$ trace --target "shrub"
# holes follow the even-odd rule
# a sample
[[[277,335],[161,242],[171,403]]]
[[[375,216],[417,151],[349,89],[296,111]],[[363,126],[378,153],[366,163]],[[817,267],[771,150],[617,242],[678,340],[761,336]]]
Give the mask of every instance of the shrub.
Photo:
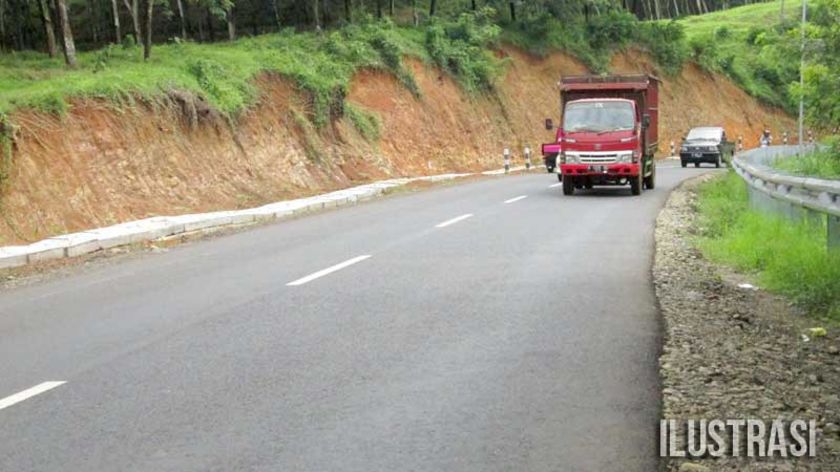
[[[435,20],[426,28],[425,43],[428,54],[437,65],[455,77],[466,90],[474,92],[492,90],[494,81],[500,72],[500,64],[487,48],[497,41],[500,31],[499,27],[489,21],[489,10],[484,10],[478,14],[468,13],[460,15],[456,22],[446,22]]]
[[[689,55],[689,47],[685,40],[684,27],[673,20],[666,23],[656,22],[642,23],[638,31],[638,41],[646,46],[658,63],[669,73],[673,74],[678,72]]]

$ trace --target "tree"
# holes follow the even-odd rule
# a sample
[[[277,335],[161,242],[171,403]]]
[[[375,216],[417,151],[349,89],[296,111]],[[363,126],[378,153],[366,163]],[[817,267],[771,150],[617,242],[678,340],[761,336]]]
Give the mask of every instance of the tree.
[[[436,0],[431,0],[430,5],[429,16],[435,16],[436,8]]]
[[[234,41],[236,38],[236,28],[235,21],[234,6],[233,2],[229,2],[224,8],[225,15],[225,19],[227,24],[228,36],[228,41]]]
[[[120,24],[118,4],[117,0],[111,0],[113,21],[113,24],[115,32],[115,43],[120,43],[122,40],[121,29]]]
[[[68,66],[72,68],[77,66],[75,46],[72,32],[69,20],[68,12],[66,4],[66,0],[56,0],[56,10],[58,13],[60,24],[65,61]]]
[[[181,33],[181,37],[185,39],[189,36],[187,36],[186,20],[184,7],[183,0],[176,0],[176,6],[178,11]]]
[[[39,3],[45,31],[45,35],[47,42],[47,49],[50,58],[55,57],[57,50],[56,42],[53,23],[51,17],[49,8],[46,0],[39,0]]]
[[[146,0],[145,32],[143,40],[143,52],[144,60],[148,60],[150,56],[152,44],[152,34],[153,30],[152,26],[153,16],[154,0]]]
[[[141,42],[142,38],[141,28],[140,23],[139,4],[139,0],[123,0],[131,18],[134,31],[134,38],[137,43]]]

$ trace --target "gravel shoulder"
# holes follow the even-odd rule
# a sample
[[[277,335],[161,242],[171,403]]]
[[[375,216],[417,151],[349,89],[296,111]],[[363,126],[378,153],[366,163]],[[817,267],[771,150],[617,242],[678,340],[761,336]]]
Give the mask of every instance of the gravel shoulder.
[[[666,460],[665,469],[671,471],[703,470],[718,471],[840,471],[840,335],[840,327],[807,317],[784,299],[759,289],[740,288],[739,284],[750,283],[749,275],[738,274],[704,259],[694,243],[697,230],[696,203],[698,185],[713,176],[702,176],[686,182],[674,191],[657,219],[655,260],[653,272],[656,292],[663,316],[664,344],[659,366],[663,387],[663,419],[756,419],[771,420],[816,419],[818,428],[816,457],[801,459],[763,459],[709,458],[690,462],[680,459]],[[826,327],[827,335],[823,337],[809,336],[809,328]]]

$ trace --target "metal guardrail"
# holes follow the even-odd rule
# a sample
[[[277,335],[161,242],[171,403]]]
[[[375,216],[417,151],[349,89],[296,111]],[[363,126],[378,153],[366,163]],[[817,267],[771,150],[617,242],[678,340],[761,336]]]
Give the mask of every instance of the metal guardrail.
[[[826,219],[827,227],[827,244],[830,249],[840,250],[840,180],[831,180],[791,175],[772,167],[772,162],[780,158],[794,158],[799,152],[799,146],[771,146],[763,148],[757,148],[741,152],[735,155],[733,162],[734,169],[748,184],[751,205],[757,209],[783,215],[795,220],[809,219],[814,220]],[[813,151],[814,146],[806,146],[806,152]]]

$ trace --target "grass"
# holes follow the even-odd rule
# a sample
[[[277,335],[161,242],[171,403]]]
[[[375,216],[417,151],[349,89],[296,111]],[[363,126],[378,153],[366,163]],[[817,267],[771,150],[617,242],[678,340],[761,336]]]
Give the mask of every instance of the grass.
[[[829,141],[828,146],[815,152],[800,156],[784,158],[780,158],[773,162],[773,167],[798,175],[819,177],[829,179],[840,179],[840,137],[836,137]]]
[[[749,206],[746,184],[732,171],[725,176],[701,185],[698,205],[701,233],[698,243],[705,255],[712,260],[723,263],[741,271],[757,274],[758,282],[764,287],[788,297],[817,317],[840,319],[840,251],[829,252],[826,248],[826,225],[807,221],[795,222],[753,210]]]
[[[311,96],[310,119],[318,126],[323,126],[331,116],[341,116],[348,87],[354,73],[363,68],[388,70],[417,96],[419,90],[410,71],[403,66],[403,57],[412,56],[424,61],[459,65],[447,68],[467,89],[481,91],[493,83],[494,57],[484,54],[477,57],[468,56],[462,40],[446,33],[458,23],[441,23],[444,32],[437,37],[436,58],[430,55],[425,31],[419,29],[398,27],[386,21],[349,26],[322,34],[287,31],[220,43],[204,44],[177,42],[155,46],[150,60],[144,63],[140,47],[113,45],[98,51],[79,53],[77,70],[67,70],[60,58],[50,59],[44,54],[32,52],[0,54],[0,117],[20,108],[31,108],[60,114],[67,110],[69,99],[77,97],[104,98],[117,103],[129,102],[137,98],[155,100],[169,90],[178,89],[198,93],[223,114],[233,118],[256,100],[258,92],[252,85],[252,79],[261,72],[275,72],[290,78]],[[470,47],[484,47],[493,37],[467,38]]]
[[[780,17],[781,1],[774,1],[748,5],[703,15],[685,17],[677,21],[684,29],[693,59],[706,69],[726,74],[749,93],[767,103],[785,108],[789,111],[793,110],[794,103],[788,88],[798,77],[799,54],[798,45],[798,19],[801,14],[801,3],[786,1],[784,21]]]
[[[360,106],[348,102],[345,106],[345,114],[352,124],[363,137],[369,141],[377,141],[381,133],[381,122],[379,117],[373,112],[367,110]]]

